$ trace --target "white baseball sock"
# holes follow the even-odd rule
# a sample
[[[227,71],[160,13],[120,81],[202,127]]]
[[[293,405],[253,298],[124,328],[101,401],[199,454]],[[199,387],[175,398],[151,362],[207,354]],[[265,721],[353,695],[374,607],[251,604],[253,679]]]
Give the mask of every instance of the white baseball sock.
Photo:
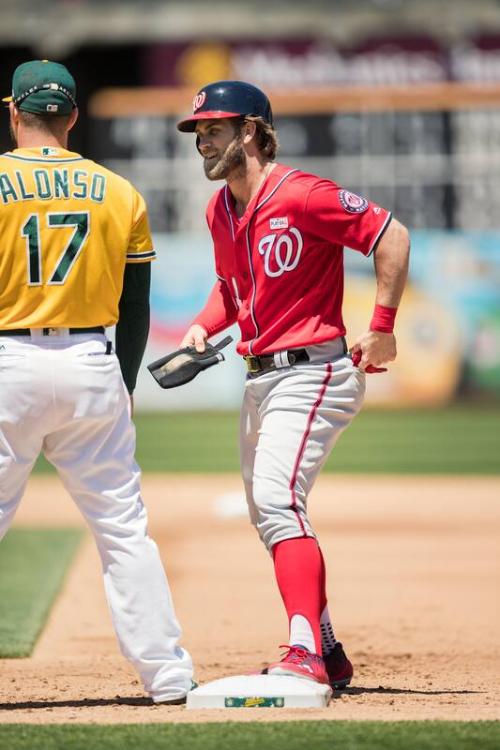
[[[299,645],[305,647],[312,653],[316,653],[316,647],[313,632],[308,620],[304,616],[297,614],[292,616],[290,623],[290,634],[289,641],[290,645]]]

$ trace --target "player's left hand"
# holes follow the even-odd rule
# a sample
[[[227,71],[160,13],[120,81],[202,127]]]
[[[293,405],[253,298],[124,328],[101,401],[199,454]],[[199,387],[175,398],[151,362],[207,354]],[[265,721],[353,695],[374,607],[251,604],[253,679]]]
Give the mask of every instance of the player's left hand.
[[[387,369],[380,366],[386,363],[395,360],[397,353],[396,342],[394,334],[368,330],[358,338],[353,346],[351,347],[350,352],[353,362],[359,369],[368,373],[379,372],[383,372]]]

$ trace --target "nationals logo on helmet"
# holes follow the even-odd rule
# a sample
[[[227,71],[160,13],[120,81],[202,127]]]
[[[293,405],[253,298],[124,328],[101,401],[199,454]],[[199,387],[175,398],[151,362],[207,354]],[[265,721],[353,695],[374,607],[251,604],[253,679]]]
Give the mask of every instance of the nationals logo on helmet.
[[[206,95],[205,91],[202,91],[195,96],[193,100],[193,113],[196,113],[197,110],[201,108],[204,103],[206,99]]]
[[[339,199],[344,209],[349,212],[354,213],[360,213],[365,211],[368,207],[368,201],[364,198],[346,190],[339,190]]]

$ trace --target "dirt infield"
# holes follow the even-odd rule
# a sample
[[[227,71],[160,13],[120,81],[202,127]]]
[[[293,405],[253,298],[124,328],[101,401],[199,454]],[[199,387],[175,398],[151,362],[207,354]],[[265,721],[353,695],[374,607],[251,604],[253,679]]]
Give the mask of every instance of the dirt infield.
[[[56,723],[61,722],[117,723],[303,719],[500,719],[500,596],[498,586],[500,567],[500,478],[370,477],[322,476],[310,500],[311,515],[320,537],[329,570],[330,605],[336,630],[351,655],[357,673],[351,687],[336,696],[327,710],[240,709],[209,711],[147,705],[135,674],[118,652],[104,598],[98,558],[91,539],[87,534],[32,658],[1,661],[0,722]],[[151,533],[160,546],[184,632],[183,643],[192,653],[199,682],[254,670],[277,656],[277,645],[287,639],[287,625],[267,555],[242,512],[240,479],[232,476],[147,476],[143,480],[144,499],[149,509]],[[59,482],[51,477],[32,478],[16,520],[16,525],[81,526],[81,519]]]

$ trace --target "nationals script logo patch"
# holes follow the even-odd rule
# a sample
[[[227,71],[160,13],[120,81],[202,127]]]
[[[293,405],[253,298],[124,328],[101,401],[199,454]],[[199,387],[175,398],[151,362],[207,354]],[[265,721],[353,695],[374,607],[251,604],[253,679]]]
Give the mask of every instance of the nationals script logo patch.
[[[289,232],[280,235],[274,234],[267,235],[260,240],[258,247],[259,254],[264,256],[264,269],[267,276],[273,278],[281,276],[286,272],[293,271],[298,265],[301,255],[303,247],[303,239],[299,230],[293,227],[289,227]]]
[[[339,190],[339,199],[344,209],[349,212],[354,213],[363,213],[368,207],[368,201],[362,197],[346,190]]]
[[[193,111],[195,114],[197,110],[201,108],[204,103],[206,99],[206,93],[207,92],[203,91],[199,93],[198,93],[193,100]]]

